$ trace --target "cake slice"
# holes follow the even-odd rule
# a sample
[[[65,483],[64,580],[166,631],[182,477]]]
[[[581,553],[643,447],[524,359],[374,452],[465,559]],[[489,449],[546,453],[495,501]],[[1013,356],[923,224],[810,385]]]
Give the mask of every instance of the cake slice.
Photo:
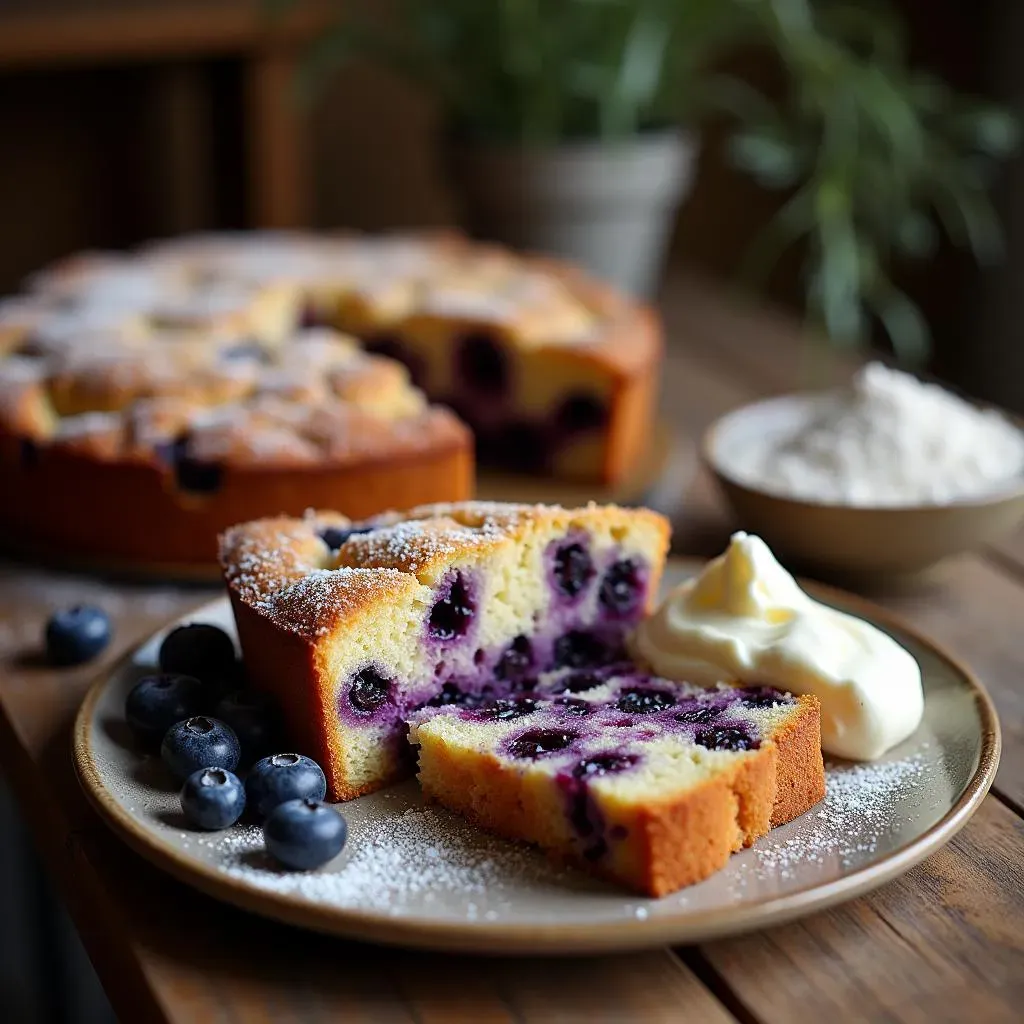
[[[470,502],[422,507],[353,524],[337,513],[259,520],[234,527],[221,538],[220,555],[251,685],[276,696],[293,742],[323,765],[332,799],[351,799],[414,773],[414,759],[406,739],[408,717],[419,708],[500,698],[534,687],[537,677],[555,668],[588,669],[623,659],[626,633],[648,611],[656,594],[668,544],[669,524],[653,511],[591,506],[579,509]]]
[[[425,796],[502,835],[535,843],[556,855],[648,895],[659,896],[701,880],[723,867],[731,853],[817,803],[825,793],[817,700],[763,688],[707,690],[638,674],[635,669],[610,667],[602,671],[562,671],[543,677],[531,693],[479,705],[425,710],[414,718],[409,740],[419,748],[419,780]]]

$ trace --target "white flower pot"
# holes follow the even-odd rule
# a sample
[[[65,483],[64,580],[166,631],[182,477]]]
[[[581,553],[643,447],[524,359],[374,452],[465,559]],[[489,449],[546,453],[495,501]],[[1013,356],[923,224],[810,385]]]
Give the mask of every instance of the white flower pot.
[[[619,143],[570,143],[551,148],[464,146],[451,150],[451,169],[465,209],[467,226],[473,233],[520,249],[558,255],[580,264],[636,295],[649,296],[657,287],[678,204],[692,184],[697,152],[696,140],[686,133],[674,131],[644,135]]]

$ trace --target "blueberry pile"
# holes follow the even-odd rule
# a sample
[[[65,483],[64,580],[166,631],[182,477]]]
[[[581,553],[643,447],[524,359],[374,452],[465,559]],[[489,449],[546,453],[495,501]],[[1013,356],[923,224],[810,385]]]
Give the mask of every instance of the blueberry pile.
[[[345,845],[347,826],[344,818],[324,802],[327,782],[318,763],[296,753],[272,753],[278,739],[274,704],[267,696],[237,688],[241,675],[231,637],[215,626],[195,623],[175,628],[165,637],[159,653],[160,672],[142,677],[127,695],[124,715],[140,748],[159,753],[168,770],[182,783],[180,798],[183,815],[197,828],[220,831],[236,823],[245,814],[262,824],[267,851],[283,865],[296,870],[315,869],[335,857]]]

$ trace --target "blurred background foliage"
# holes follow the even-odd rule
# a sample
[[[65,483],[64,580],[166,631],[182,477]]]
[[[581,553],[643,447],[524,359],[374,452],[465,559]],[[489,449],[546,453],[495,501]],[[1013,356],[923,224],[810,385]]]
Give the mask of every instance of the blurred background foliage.
[[[378,62],[430,91],[441,104],[448,134],[464,144],[544,147],[575,140],[614,142],[676,123],[698,128],[717,111],[731,118],[728,152],[732,163],[764,187],[788,193],[778,215],[752,247],[742,272],[747,280],[762,280],[786,251],[803,241],[801,274],[807,318],[815,334],[841,345],[864,343],[879,324],[900,360],[919,363],[928,353],[929,327],[916,306],[893,281],[893,264],[931,258],[942,233],[986,263],[1000,254],[998,223],[987,196],[1000,161],[1017,147],[1017,125],[1007,110],[964,95],[910,64],[902,22],[886,3],[831,0],[396,0],[388,18],[360,18],[340,3],[336,22],[310,46],[298,87],[307,96],[318,90],[353,56]],[[719,74],[720,60],[737,47],[767,46],[782,72],[782,89],[772,98],[742,79]],[[276,13],[295,5],[295,0],[271,0]]]

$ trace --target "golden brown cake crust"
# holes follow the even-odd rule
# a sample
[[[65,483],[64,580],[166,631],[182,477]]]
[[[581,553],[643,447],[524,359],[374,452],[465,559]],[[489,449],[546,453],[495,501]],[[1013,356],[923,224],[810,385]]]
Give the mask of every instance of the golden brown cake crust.
[[[326,525],[348,526],[351,522],[339,513],[314,511],[301,518],[280,517],[239,524],[222,533],[219,544],[219,560],[229,592],[269,621],[273,628],[312,640],[343,627],[354,612],[353,592],[362,592],[368,607],[384,598],[369,586],[370,580],[402,577],[410,586],[460,557],[480,554],[505,541],[519,542],[538,522],[565,533],[582,521],[612,525],[643,522],[661,536],[662,558],[668,546],[670,526],[663,516],[649,510],[593,505],[575,510],[554,506],[468,501],[422,505],[403,512],[382,513],[367,520],[383,529],[351,535],[334,554],[330,554],[318,534]],[[661,566],[652,567],[650,598],[656,593]],[[327,569],[345,569],[345,577],[323,572]],[[320,581],[329,581],[336,590],[324,586]]]
[[[820,734],[820,703],[817,697],[806,695],[799,698],[800,704],[808,712],[785,724],[772,738],[779,752],[775,799],[771,815],[771,828],[783,824],[801,815],[825,797],[825,779]]]
[[[0,520],[9,544],[50,555],[63,552],[116,565],[122,560],[172,571],[215,564],[217,533],[265,508],[297,516],[310,506],[343,508],[352,518],[361,519],[388,507],[414,504],[418,501],[467,496],[473,491],[474,474],[471,439],[467,430],[452,417],[448,440],[431,449],[364,457],[342,464],[265,465],[257,461],[224,467],[217,493],[202,495],[183,493],[174,487],[172,471],[151,456],[130,454],[114,460],[95,450],[82,451],[64,443],[35,449],[18,438],[0,436],[0,480],[6,493],[17,495],[17,500],[0,503]],[[69,503],[69,495],[83,499]]]

